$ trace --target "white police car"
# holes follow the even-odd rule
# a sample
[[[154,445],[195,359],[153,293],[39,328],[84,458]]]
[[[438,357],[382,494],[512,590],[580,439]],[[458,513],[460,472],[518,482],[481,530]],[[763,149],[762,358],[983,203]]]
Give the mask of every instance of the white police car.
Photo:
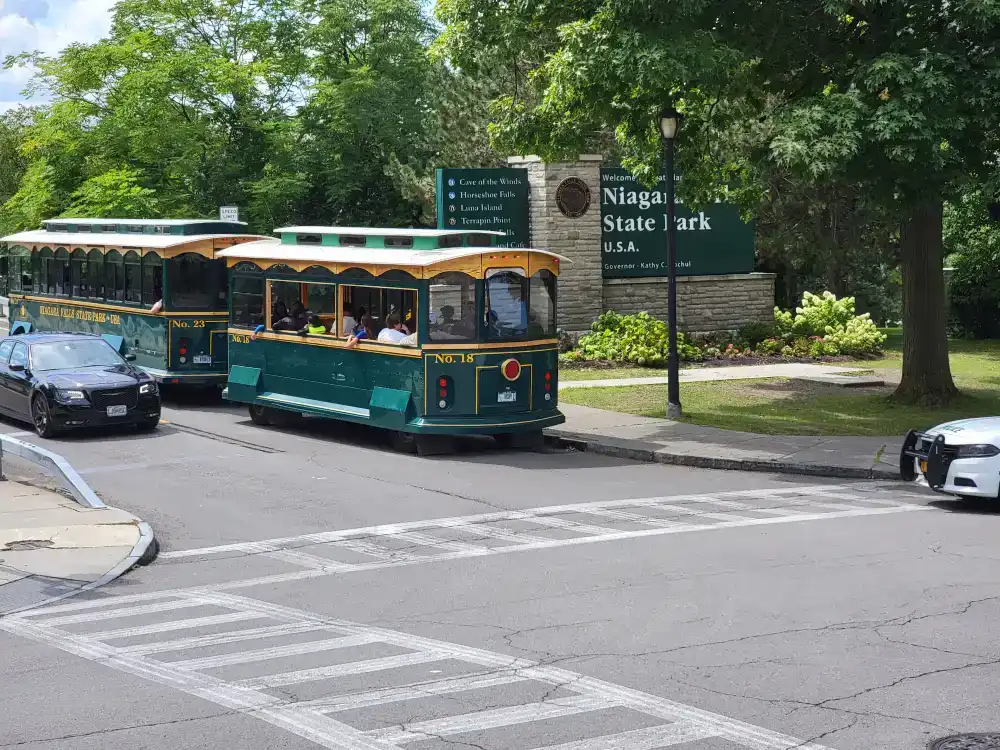
[[[925,432],[910,431],[906,436],[900,456],[900,472],[903,479],[910,481],[926,481],[927,485],[936,491],[961,497],[997,499],[1000,494],[1000,416],[952,421],[935,427]]]

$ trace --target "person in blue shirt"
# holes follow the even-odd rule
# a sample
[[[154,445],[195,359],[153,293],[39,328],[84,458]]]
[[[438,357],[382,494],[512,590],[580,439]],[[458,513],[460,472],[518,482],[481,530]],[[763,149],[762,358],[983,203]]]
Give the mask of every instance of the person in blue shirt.
[[[352,334],[348,338],[346,348],[355,348],[360,341],[365,340],[375,341],[375,336],[373,330],[373,322],[370,315],[365,314],[361,318],[361,322]]]

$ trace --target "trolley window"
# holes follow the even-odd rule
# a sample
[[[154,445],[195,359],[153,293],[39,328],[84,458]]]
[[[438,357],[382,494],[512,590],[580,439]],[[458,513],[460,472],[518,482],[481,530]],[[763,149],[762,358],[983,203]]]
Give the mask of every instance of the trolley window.
[[[437,275],[429,281],[429,289],[428,337],[432,341],[474,341],[477,337],[476,292],[475,279],[467,274],[456,272],[448,272]]]
[[[157,254],[148,254],[142,258],[142,300],[144,305],[151,307],[163,299],[163,260]]]
[[[529,335],[534,338],[556,335],[556,277],[551,271],[543,269],[537,272],[531,277],[529,295]]]
[[[254,328],[265,323],[264,309],[265,299],[265,279],[257,277],[244,277],[236,276],[233,281],[232,304],[232,323],[233,327]]]
[[[134,251],[128,251],[124,257],[124,284],[125,302],[136,304],[141,304],[141,259],[138,253]]]
[[[528,282],[522,269],[489,269],[485,284],[487,337],[491,340],[510,340],[523,338],[528,332],[528,312],[527,308]]]
[[[215,311],[225,309],[226,298],[225,263],[221,260],[211,260],[194,253],[186,253],[166,261],[165,265],[167,288],[170,299],[165,301],[166,308],[172,311]]]
[[[124,259],[118,251],[111,250],[106,253],[104,264],[104,296],[108,301],[125,302],[125,270]]]

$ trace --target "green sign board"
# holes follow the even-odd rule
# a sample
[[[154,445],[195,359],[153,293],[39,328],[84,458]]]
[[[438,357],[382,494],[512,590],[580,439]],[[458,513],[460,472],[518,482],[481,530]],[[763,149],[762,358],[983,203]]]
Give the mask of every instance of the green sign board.
[[[667,276],[667,215],[663,175],[654,190],[647,190],[626,169],[601,169],[602,264],[603,278]],[[676,205],[677,239],[677,275],[717,275],[753,272],[755,257],[754,230],[752,224],[744,223],[736,207],[723,203],[716,203],[703,210],[690,211],[680,204]]]
[[[438,228],[446,229],[501,231],[508,235],[498,245],[505,247],[529,247],[529,186],[527,170],[515,168],[491,169],[437,169],[436,174],[436,188]]]

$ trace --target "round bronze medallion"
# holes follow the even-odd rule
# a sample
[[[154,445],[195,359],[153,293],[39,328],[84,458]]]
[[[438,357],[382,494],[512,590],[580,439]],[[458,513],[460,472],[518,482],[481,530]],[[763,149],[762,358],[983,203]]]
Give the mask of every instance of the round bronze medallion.
[[[560,183],[556,192],[556,203],[562,214],[570,218],[577,218],[583,216],[589,209],[591,202],[591,190],[585,181],[577,177],[569,177]]]

